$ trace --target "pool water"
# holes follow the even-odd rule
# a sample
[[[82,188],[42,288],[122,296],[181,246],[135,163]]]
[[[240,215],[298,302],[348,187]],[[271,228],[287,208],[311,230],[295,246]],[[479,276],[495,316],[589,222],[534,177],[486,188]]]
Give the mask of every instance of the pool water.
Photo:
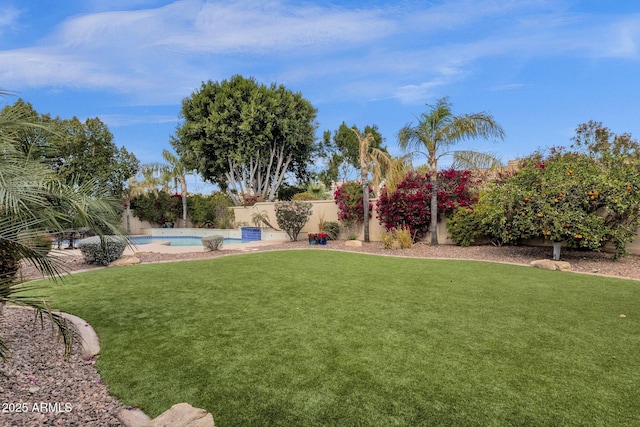
[[[168,242],[172,246],[202,246],[201,237],[193,236],[139,236],[130,238],[131,243],[135,245],[143,245],[155,242]],[[247,243],[248,241],[236,238],[225,238],[222,244],[228,244]]]

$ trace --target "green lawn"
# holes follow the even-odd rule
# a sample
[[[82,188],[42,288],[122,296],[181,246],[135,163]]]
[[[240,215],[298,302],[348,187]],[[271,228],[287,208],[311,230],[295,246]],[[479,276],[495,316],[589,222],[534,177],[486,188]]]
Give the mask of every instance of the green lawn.
[[[75,275],[52,291],[55,306],[90,321],[101,339],[102,353],[97,366],[111,391],[128,405],[138,406],[153,417],[182,400],[212,412],[217,426],[249,426],[532,425],[640,425],[640,283],[629,281],[478,262],[406,259],[324,251],[291,251],[250,254],[200,261],[106,269]]]

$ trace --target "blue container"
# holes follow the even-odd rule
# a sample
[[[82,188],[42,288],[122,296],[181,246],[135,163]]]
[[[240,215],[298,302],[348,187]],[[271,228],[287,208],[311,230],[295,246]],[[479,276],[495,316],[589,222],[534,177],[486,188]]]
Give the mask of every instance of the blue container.
[[[261,229],[258,227],[241,227],[241,232],[242,240],[245,241],[260,241],[261,239]]]

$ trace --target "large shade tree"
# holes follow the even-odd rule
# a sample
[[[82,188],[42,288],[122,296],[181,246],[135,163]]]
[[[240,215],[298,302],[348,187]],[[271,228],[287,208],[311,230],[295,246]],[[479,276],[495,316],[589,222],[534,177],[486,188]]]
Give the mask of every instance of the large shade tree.
[[[105,124],[98,118],[88,118],[83,122],[74,117],[70,119],[54,119],[52,126],[54,132],[52,137],[59,157],[59,162],[55,168],[60,178],[67,184],[75,183],[96,182],[103,188],[107,188],[112,195],[120,197],[124,194],[127,181],[136,174],[139,167],[139,160],[124,147],[118,147],[113,141],[113,135]]]
[[[245,194],[260,196],[265,200],[273,200],[287,175],[291,174],[301,181],[306,181],[309,175],[309,168],[315,148],[316,110],[300,93],[294,93],[283,86],[258,84],[254,79],[237,75],[228,80],[203,83],[200,88],[182,101],[181,115],[184,121],[178,128],[172,144],[178,154],[189,168],[197,170],[204,179],[219,185],[237,205]]]
[[[416,126],[406,125],[398,132],[399,145],[402,149],[426,156],[431,184],[431,245],[438,245],[437,227],[438,187],[438,162],[442,157],[450,155],[454,157],[454,167],[470,168],[499,166],[500,162],[493,154],[470,150],[453,150],[454,146],[463,140],[474,139],[504,138],[504,131],[491,114],[484,112],[460,115],[454,115],[451,110],[451,104],[448,97],[437,99],[435,105],[426,104],[430,111],[421,114]]]
[[[123,147],[119,147],[113,142],[114,136],[99,118],[89,118],[83,122],[75,117],[70,119],[54,118],[47,114],[39,114],[30,103],[20,99],[2,109],[2,114],[16,121],[31,124],[14,130],[12,137],[23,153],[30,159],[37,160],[55,171],[60,179],[68,185],[82,185],[86,183],[96,183],[112,195],[120,197],[124,195],[127,181],[136,174],[139,164],[138,159]]]

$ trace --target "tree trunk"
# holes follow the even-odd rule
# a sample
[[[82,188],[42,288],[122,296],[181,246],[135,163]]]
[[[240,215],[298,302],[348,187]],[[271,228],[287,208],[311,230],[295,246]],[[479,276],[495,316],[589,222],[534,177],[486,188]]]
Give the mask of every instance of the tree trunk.
[[[369,229],[369,193],[368,188],[369,186],[367,181],[366,176],[363,176],[363,181],[362,185],[363,193],[363,205],[364,217],[363,221],[364,229],[364,242],[370,242]]]
[[[182,209],[183,210],[182,215],[183,228],[187,228],[187,188],[186,177],[183,175],[181,175],[180,178]]]
[[[553,260],[557,260],[556,261],[560,260],[561,244],[561,242],[553,242]]]
[[[127,200],[126,205],[126,230],[128,235],[131,234],[130,220],[131,214],[130,200]]]
[[[431,246],[437,246],[438,244],[437,223],[438,225],[438,202],[437,198],[438,190],[437,171],[435,172],[432,171],[430,175],[430,180],[432,185],[431,192],[431,218],[430,222],[431,236]]]

